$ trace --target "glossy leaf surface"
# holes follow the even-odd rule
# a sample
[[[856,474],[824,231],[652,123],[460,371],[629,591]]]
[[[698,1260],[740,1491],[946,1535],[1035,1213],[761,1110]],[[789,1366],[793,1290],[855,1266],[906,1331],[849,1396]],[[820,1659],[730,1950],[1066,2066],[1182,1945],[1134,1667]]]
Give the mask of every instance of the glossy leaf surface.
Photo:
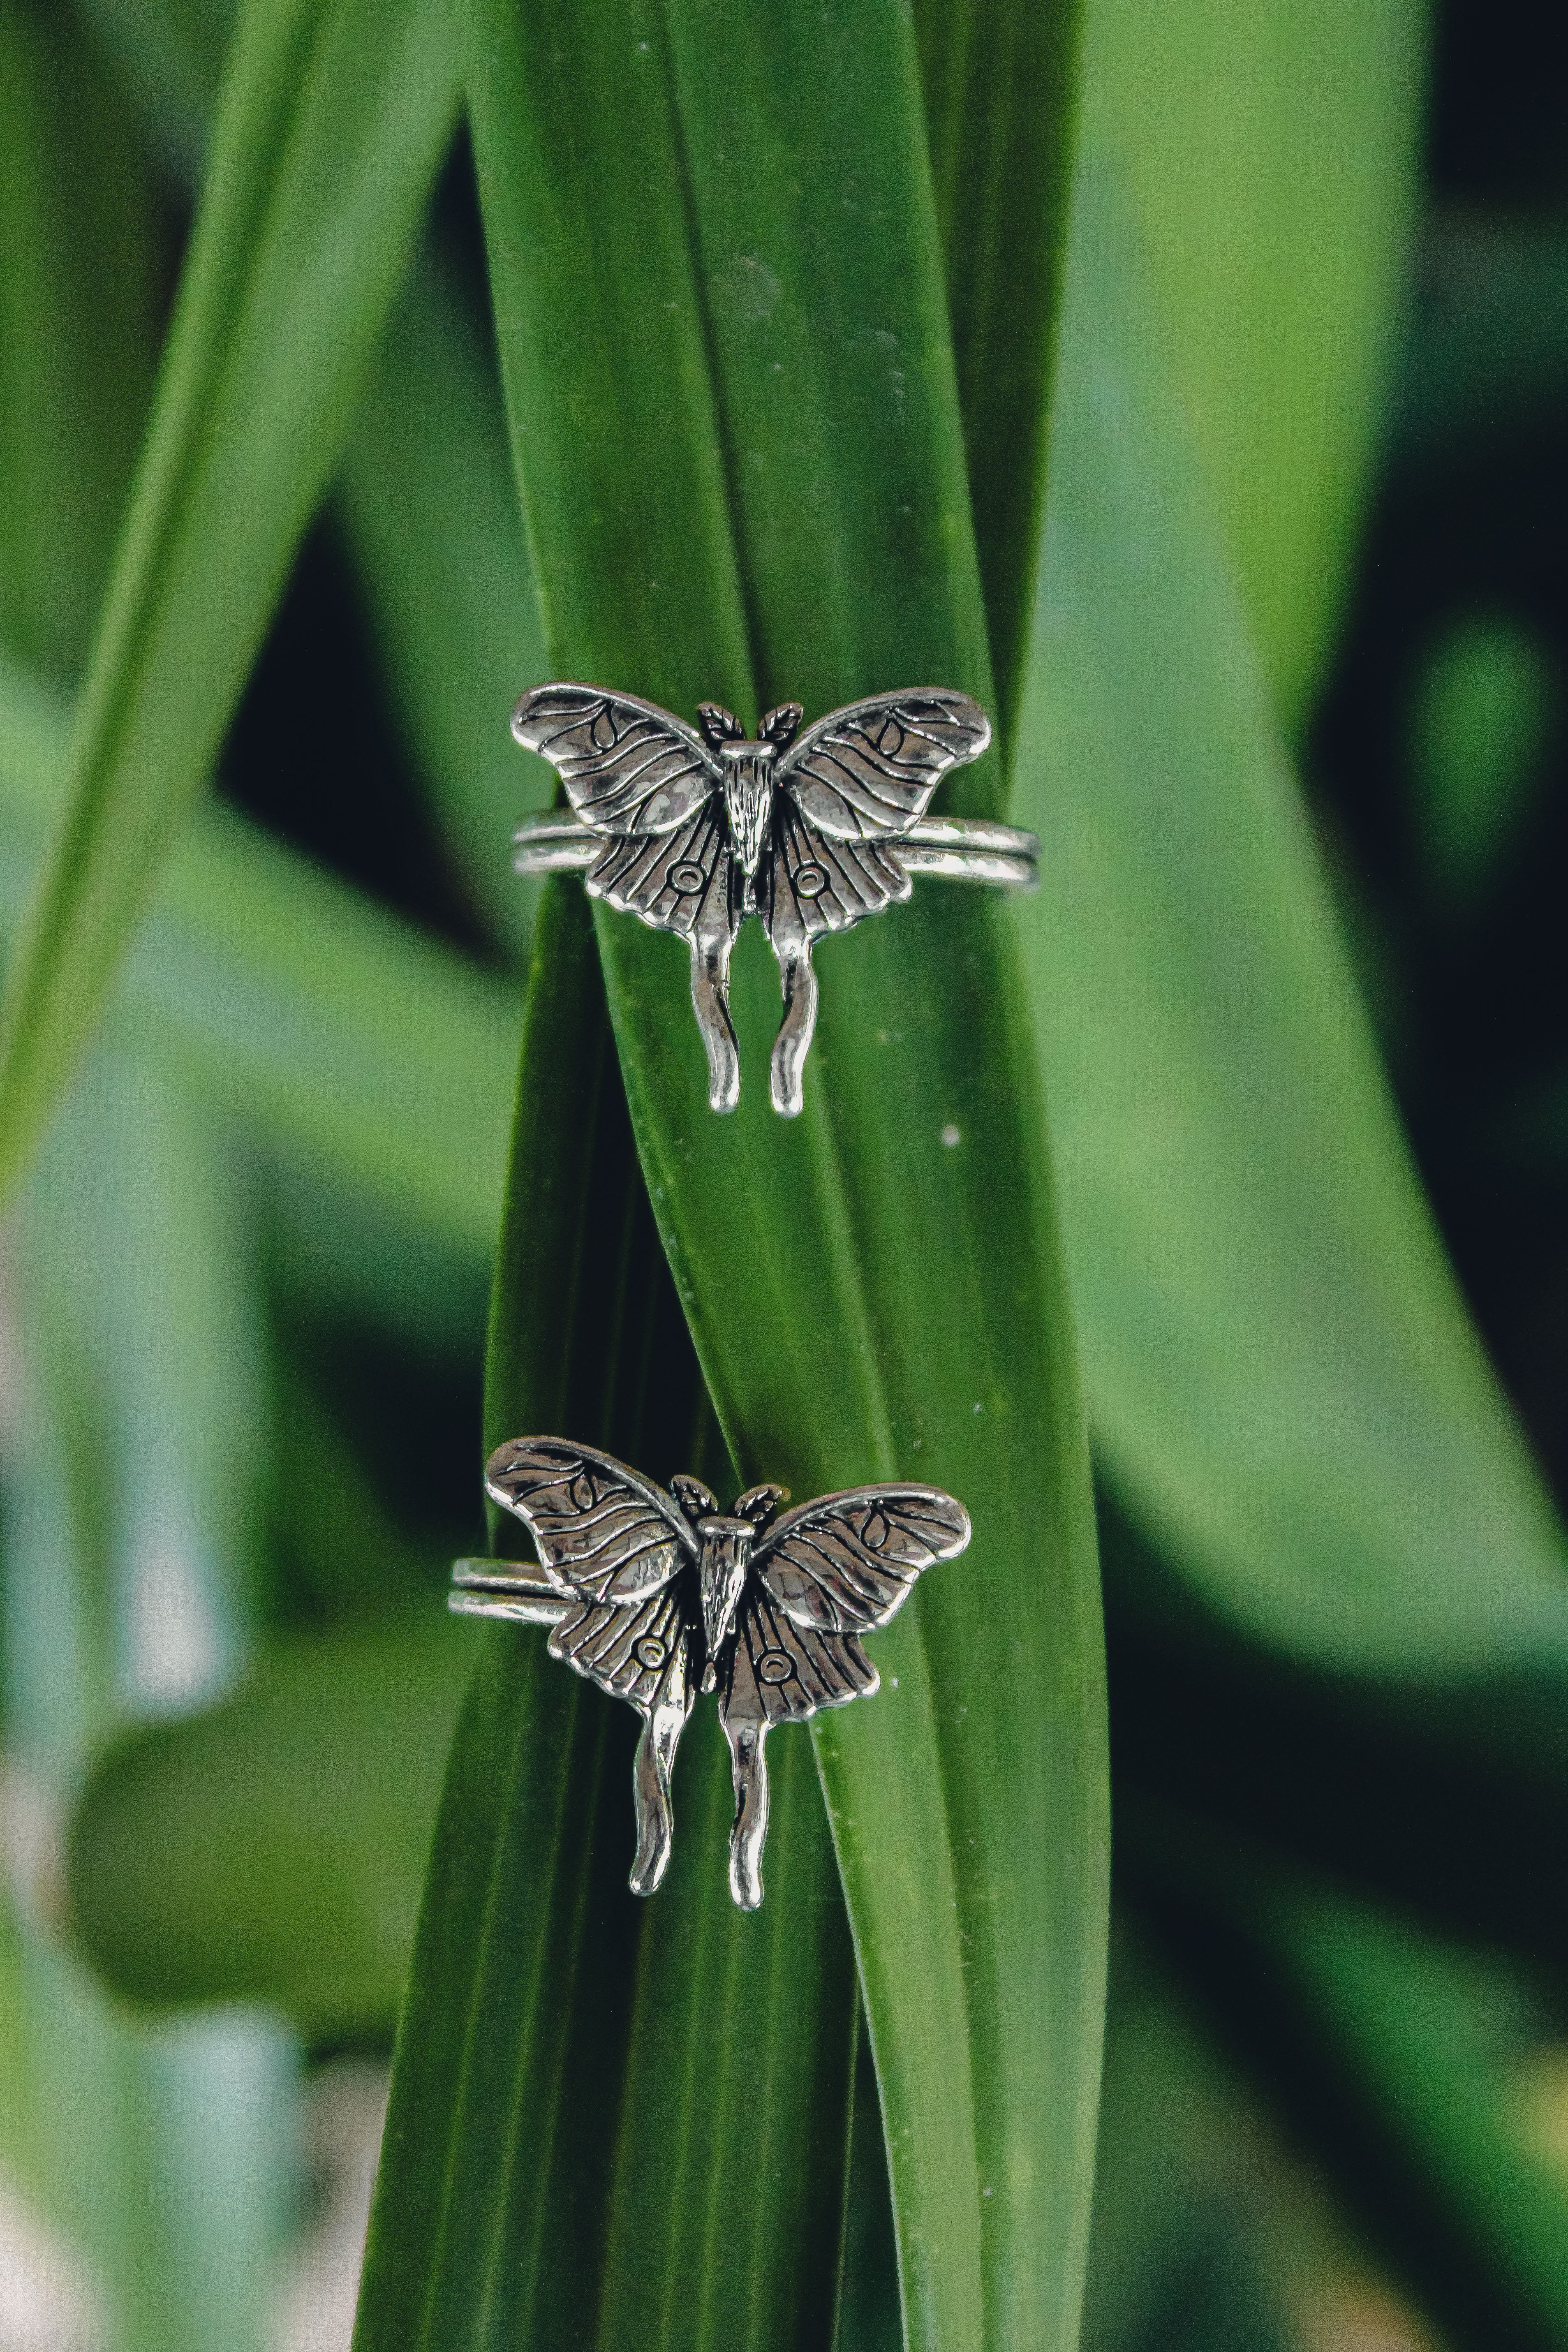
[[[1416,203],[1426,7],[1414,0],[1171,0],[1152,13],[1136,0],[1099,0],[1087,46],[1088,104],[1117,150],[1148,256],[1156,310],[1266,677],[1287,726],[1301,721],[1329,648],[1387,388]]]
[[[753,1916],[736,1911],[726,1883],[729,1764],[710,1703],[700,1701],[678,1760],[674,1859],[653,1899],[631,1896],[633,1714],[550,1659],[537,1629],[491,1627],[453,1745],[403,2019],[355,2342],[361,2352],[535,2347],[778,2347],[829,2341],[837,2299],[856,1998],[851,1952],[806,1738],[775,1740],[766,1904]],[[556,887],[545,906],[529,1005],[487,1381],[488,1441],[527,1431],[585,1435],[661,1479],[686,1466],[726,1487],[733,1478],[715,1435],[636,1165],[588,921],[579,898]],[[496,1534],[526,1557],[526,1530],[504,1519]]]
[[[1082,1435],[1031,1059],[1006,916],[977,892],[931,890],[822,954],[824,1009],[801,1120],[785,1126],[767,1106],[765,1055],[778,1007],[761,940],[742,940],[733,988],[743,1072],[741,1108],[725,1121],[709,1112],[681,948],[601,913],[600,944],[643,1166],[713,1399],[742,1473],[810,1493],[897,1471],[948,1485],[974,1513],[972,1551],[931,1575],[879,1644],[881,1697],[819,1723],[816,1737],[867,1998],[888,2134],[911,2343],[1070,2342],[1079,2289],[1097,2066],[1105,1867],[1103,1689]],[[469,10],[469,92],[509,404],[556,673],[614,682],[682,711],[712,696],[747,715],[788,695],[816,710],[905,678],[991,692],[913,41],[891,5],[831,16],[786,7],[745,26],[705,6],[618,16],[485,4]],[[957,778],[951,804],[995,811],[1001,795],[994,760]],[[778,92],[810,86],[812,108],[781,108]]]
[[[172,834],[210,767],[300,535],[336,460],[368,361],[405,266],[414,228],[453,118],[449,38],[442,0],[255,0],[235,36],[205,193],[140,467],[73,735],[68,794],[30,899],[0,1009],[0,1175],[13,1181],[99,1011]]]
[[[915,17],[970,491],[1003,745],[1011,749],[1027,645],[1045,480],[1046,427],[1051,399],[1077,103],[1080,8],[1075,0],[920,0]]]
[[[1533,1640],[1555,1654],[1568,1630],[1562,1540],[1436,1244],[1352,982],[1302,812],[1281,758],[1162,349],[1130,213],[1102,151],[1081,170],[1057,418],[1056,466],[1019,755],[1016,814],[1042,833],[1044,885],[1022,921],[1045,1076],[1056,1107],[1067,1240],[1091,1415],[1107,1465],[1139,1514],[1222,1614],[1292,1651],[1344,1664],[1454,1667],[1491,1663]]]

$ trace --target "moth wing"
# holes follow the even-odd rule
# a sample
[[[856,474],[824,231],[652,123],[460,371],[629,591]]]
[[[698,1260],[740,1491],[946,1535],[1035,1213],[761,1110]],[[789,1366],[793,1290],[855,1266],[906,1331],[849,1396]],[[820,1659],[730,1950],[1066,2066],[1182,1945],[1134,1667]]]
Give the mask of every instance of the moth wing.
[[[707,911],[708,926],[728,927],[732,940],[742,919],[721,799],[714,795],[673,835],[621,836],[611,840],[584,878],[587,889],[619,910],[635,912],[649,924],[690,940]]]
[[[963,693],[940,689],[913,689],[866,698],[832,713],[805,730],[777,766],[776,782],[820,832],[838,840],[895,839],[922,814],[943,773],[982,753],[990,740],[990,722],[980,706]]]
[[[911,879],[890,849],[869,838],[830,837],[807,820],[793,801],[781,793],[775,803],[773,855],[764,886],[763,912],[765,926],[776,950],[787,945],[793,933],[804,932],[808,940],[846,929],[911,896]]]
[[[522,1438],[505,1443],[490,1456],[486,1474],[487,1493],[528,1527],[545,1573],[565,1591],[587,1601],[607,1605],[638,1600],[667,1586],[686,1561],[696,1558],[695,1538],[674,1499],[657,1485],[594,1449],[554,1438]]]
[[[682,826],[721,784],[721,771],[694,728],[643,699],[576,684],[557,683],[536,688],[521,697],[512,715],[511,732],[518,742],[549,761],[561,775],[574,811],[595,831],[637,837],[666,835]]]
[[[784,1514],[768,1530],[752,1558],[754,1576],[795,1626],[843,1633],[863,1633],[887,1623],[900,1607],[920,1574],[935,1562],[960,1554],[970,1540],[971,1522],[962,1504],[941,1490],[923,1486],[884,1483],[826,1496]]]
[[[609,1694],[648,1714],[664,1700],[689,1706],[692,1686],[690,1671],[695,1633],[685,1586],[675,1582],[636,1601],[586,1601],[550,1631],[548,1651]]]
[[[736,1632],[718,1702],[726,1733],[749,1724],[768,1727],[782,1721],[805,1719],[824,1707],[838,1706],[878,1690],[879,1677],[852,1633],[801,1624],[778,1605],[762,1582],[750,1577],[737,1614]]]

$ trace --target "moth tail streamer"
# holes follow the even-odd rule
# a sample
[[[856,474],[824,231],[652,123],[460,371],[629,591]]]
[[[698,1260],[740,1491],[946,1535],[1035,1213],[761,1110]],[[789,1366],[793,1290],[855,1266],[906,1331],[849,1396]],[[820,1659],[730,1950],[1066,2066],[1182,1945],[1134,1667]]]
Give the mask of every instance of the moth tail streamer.
[[[738,1047],[728,1003],[731,941],[727,928],[715,935],[698,929],[691,941],[691,997],[696,1018],[707,1051],[710,1073],[710,1107],[718,1113],[728,1113],[735,1108],[740,1092],[740,1066]]]
[[[768,1828],[769,1788],[764,1754],[766,1722],[725,1722],[724,1729],[731,1748],[736,1808],[731,1840],[730,1883],[733,1901],[743,1910],[754,1910],[763,1903],[763,1891],[760,1864]]]
[[[803,939],[798,945],[779,951],[784,1013],[773,1046],[771,1067],[771,1090],[773,1108],[781,1116],[797,1117],[804,1108],[803,1070],[815,1030],[818,999],[817,980],[811,961],[810,939]]]
[[[658,1888],[668,1866],[673,1842],[673,1812],[670,1786],[676,1748],[686,1719],[686,1705],[667,1699],[654,1706],[646,1715],[634,1761],[634,1802],[638,1841],[629,1880],[630,1891],[640,1896],[651,1895]]]

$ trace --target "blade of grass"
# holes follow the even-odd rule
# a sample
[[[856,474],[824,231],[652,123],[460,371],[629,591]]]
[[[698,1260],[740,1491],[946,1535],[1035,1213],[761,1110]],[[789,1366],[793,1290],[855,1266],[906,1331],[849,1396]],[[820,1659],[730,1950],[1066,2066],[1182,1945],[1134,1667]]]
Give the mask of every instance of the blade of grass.
[[[521,679],[542,676],[547,665],[531,572],[512,494],[503,415],[492,362],[453,289],[428,257],[416,271],[386,339],[348,445],[341,509],[377,634],[391,693],[403,712],[446,836],[491,931],[521,959],[526,952],[539,892],[510,873],[508,844],[524,809],[546,803],[514,753],[506,723]]]
[[[897,1470],[936,1478],[973,1502],[976,1539],[963,1563],[931,1576],[879,1645],[885,1695],[816,1730],[874,2041],[899,2219],[906,2326],[913,2344],[1071,2343],[1087,2231],[1104,1935],[1103,1697],[1092,1532],[1068,1325],[1016,971],[1003,920],[979,894],[931,893],[826,952],[825,1007],[802,1119],[786,1127],[768,1109],[761,1044],[777,1017],[758,941],[742,941],[733,991],[747,1080],[732,1120],[706,1109],[680,948],[604,916],[599,939],[643,1166],[712,1395],[742,1470],[809,1493]],[[655,12],[626,18],[477,1],[468,10],[468,87],[506,386],[554,664],[682,709],[715,695],[742,709],[790,694],[814,710],[916,675],[989,694],[989,673],[911,33],[892,7],[834,21],[788,6],[741,26],[697,5]],[[965,772],[955,803],[995,811],[995,762]],[[811,107],[781,108],[779,91],[811,88]]]
[[[1173,0],[1152,13],[1134,0],[1103,0],[1092,12],[1091,59],[1148,251],[1161,321],[1261,662],[1287,727],[1300,721],[1328,652],[1378,431],[1417,190],[1426,6],[1414,0]]]
[[[1568,1617],[1561,1536],[1444,1264],[1358,1004],[1301,810],[1285,771],[1139,268],[1135,229],[1103,149],[1089,143],[1080,166],[1057,419],[1055,471],[1019,753],[1017,814],[1043,835],[1043,888],[1021,925],[1062,1171],[1064,1224],[1096,1439],[1118,1491],[1222,1617],[1297,1654],[1362,1669],[1482,1666],[1524,1652],[1560,1656]]]
[[[0,1179],[14,1182],[68,1070],[93,1024],[173,833],[210,765],[296,544],[337,458],[453,116],[449,38],[443,0],[256,0],[243,14],[231,53],[209,169],[149,431],[73,735],[68,795],[29,901],[0,1004]]]
[[[455,956],[224,809],[198,810],[173,849],[150,914],[130,951],[119,988],[122,1014],[156,1024],[279,1153],[377,1198],[475,1256],[492,1248],[504,1179],[506,1101],[520,1017],[515,989],[485,980]],[[67,720],[57,698],[0,661],[0,933],[11,928],[63,773]]]
[[[528,799],[502,719],[515,699],[518,677],[540,675],[544,663],[531,572],[513,497],[495,366],[440,261],[429,250],[416,268],[380,347],[344,456],[339,511],[370,610],[393,702],[401,712],[438,817],[473,899],[493,934],[525,962],[538,890],[510,874],[505,847]],[[205,13],[209,34],[166,0],[89,0],[134,79],[144,111],[188,183],[195,184],[216,89],[219,44],[210,31],[230,14],[226,0],[214,0]]]
[[[112,79],[68,9],[9,5],[0,16],[0,638],[11,652],[64,679],[74,678],[85,652],[151,386],[159,261],[156,210],[134,123]]]
[[[995,686],[997,728],[1005,755],[1011,751],[1026,662],[1045,481],[1046,423],[1050,407],[1075,119],[1081,11],[1076,0],[1042,7],[1031,0],[919,0],[915,18],[971,499]]]
[[[837,2292],[855,1996],[852,1960],[807,1744],[798,1738],[778,1759],[769,1905],[751,1917],[734,1910],[725,1878],[728,1759],[712,1721],[693,1722],[682,1748],[674,1859],[652,1903],[629,1896],[631,1715],[547,1658],[539,1634],[491,1630],[453,1746],[403,2017],[355,2338],[360,2352],[627,2345],[665,2352],[816,2346],[829,2341]],[[589,926],[581,902],[557,886],[545,898],[529,1003],[487,1380],[487,1443],[529,1429],[581,1433],[663,1477],[686,1462],[722,1485],[733,1476],[713,1430],[636,1164]],[[510,1521],[496,1532],[526,1549],[523,1530]]]

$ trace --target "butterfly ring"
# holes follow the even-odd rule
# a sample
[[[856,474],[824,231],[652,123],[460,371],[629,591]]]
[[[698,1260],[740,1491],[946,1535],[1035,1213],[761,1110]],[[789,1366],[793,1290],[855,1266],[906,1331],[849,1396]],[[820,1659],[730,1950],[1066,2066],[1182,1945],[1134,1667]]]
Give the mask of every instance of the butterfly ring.
[[[802,706],[785,703],[765,715],[755,740],[719,705],[700,706],[700,731],[651,703],[590,687],[557,682],[526,692],[511,717],[513,737],[558,769],[571,806],[526,819],[513,839],[519,874],[583,871],[588,892],[689,943],[693,1007],[709,1058],[710,1107],[729,1112],[739,1099],[739,1059],[728,1000],[731,950],[747,915],[759,915],[780,966],[784,1010],[771,1064],[773,1108],[788,1117],[803,1108],[802,1075],[817,1013],[812,944],[909,898],[915,873],[1031,889],[1037,884],[1038,838],[1005,824],[925,815],[941,776],[984,751],[992,733],[984,710],[962,692],[913,688],[847,705],[801,731]]]
[[[629,1885],[639,1895],[655,1891],[668,1862],[673,1832],[670,1785],[678,1742],[699,1690],[714,1693],[731,1758],[736,1809],[731,1840],[730,1891],[742,1909],[762,1902],[761,1862],[769,1811],[763,1746],[769,1728],[877,1692],[879,1679],[859,1640],[892,1619],[924,1569],[963,1551],[972,1530],[965,1508],[947,1493],[919,1484],[877,1484],[837,1493],[781,1513],[788,1491],[772,1484],[751,1488],[726,1516],[700,1480],[677,1475],[668,1490],[599,1451],[555,1437],[527,1437],[502,1444],[487,1464],[487,1494],[525,1524],[537,1551],[537,1567],[494,1558],[456,1562],[452,1610],[550,1626],[549,1653],[637,1709],[644,1720],[633,1769],[637,1842]]]

